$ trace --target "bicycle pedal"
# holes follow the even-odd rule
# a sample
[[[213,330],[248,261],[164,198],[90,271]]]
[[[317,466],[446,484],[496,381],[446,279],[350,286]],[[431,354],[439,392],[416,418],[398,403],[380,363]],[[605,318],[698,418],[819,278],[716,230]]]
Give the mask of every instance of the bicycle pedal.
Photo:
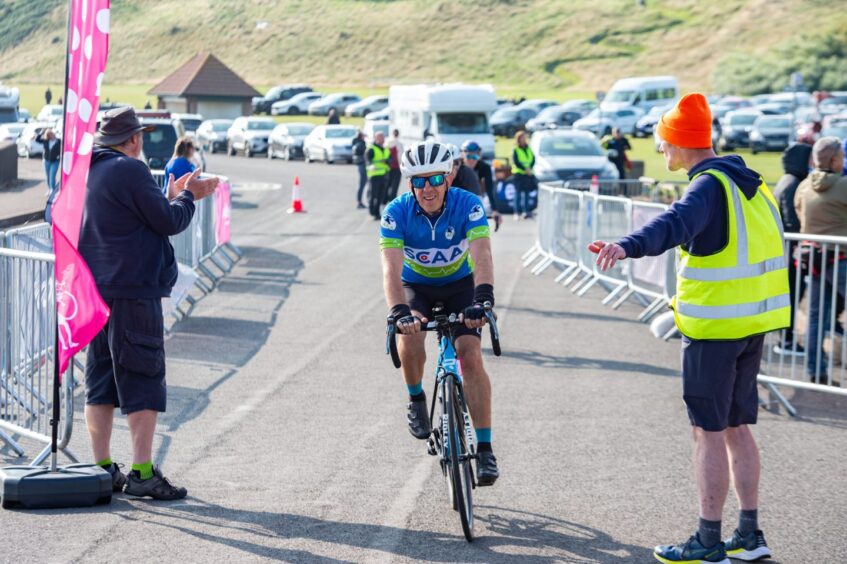
[[[428,442],[427,447],[427,453],[432,456],[436,456],[437,455],[437,451],[433,442]]]

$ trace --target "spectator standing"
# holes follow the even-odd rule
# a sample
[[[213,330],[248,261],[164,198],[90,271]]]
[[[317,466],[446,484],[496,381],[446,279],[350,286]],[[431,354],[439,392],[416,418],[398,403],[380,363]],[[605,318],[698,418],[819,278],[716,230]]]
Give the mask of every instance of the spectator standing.
[[[366,209],[367,207],[362,200],[364,194],[364,190],[367,183],[367,176],[365,160],[366,143],[364,139],[364,133],[360,130],[352,142],[353,162],[357,167],[358,172],[357,209]]]
[[[169,296],[179,273],[169,237],[188,228],[195,210],[194,202],[214,193],[218,179],[198,180],[199,171],[171,181],[174,198],[170,201],[164,196],[146,164],[141,161],[144,129],[132,108],[124,107],[105,112],[95,137],[78,249],[90,269],[99,291],[111,312],[105,326],[89,344],[85,372],[86,420],[96,463],[112,474],[113,489],[130,495],[165,500],[181,499],[187,495],[186,489],[174,486],[152,462],[152,448],[158,414],[166,409],[165,355],[161,298]],[[115,407],[126,415],[132,441],[132,469],[127,477],[111,459],[110,445]]]
[[[43,164],[46,177],[47,189],[46,191],[47,201],[45,209],[45,221],[52,224],[52,206],[59,193],[60,185],[57,178],[62,152],[61,143],[57,138],[54,129],[47,129],[42,132],[38,133],[35,140],[43,145]]]
[[[388,183],[386,199],[386,204],[396,198],[397,196],[402,175],[400,169],[400,158],[403,151],[403,147],[399,140],[399,130],[393,129],[391,138],[388,143],[388,147],[390,153]]]
[[[812,146],[802,143],[795,143],[788,147],[782,154],[782,163],[784,174],[775,186],[773,194],[779,205],[784,233],[795,233],[800,232],[801,227],[794,202],[797,189],[801,181],[807,177],[811,158]],[[796,266],[794,258],[798,243],[790,240],[788,247],[788,272],[789,286],[792,304],[799,303],[805,293],[805,273],[801,274],[798,288]],[[791,326],[784,331],[782,341],[773,347],[776,354],[793,355],[803,355],[804,350],[803,346],[795,340],[793,331],[795,310],[791,308]]]
[[[801,228],[803,234],[847,237],[847,178],[841,175],[844,164],[844,150],[836,137],[824,137],[815,142],[812,151],[814,168],[796,189],[795,202]],[[818,254],[818,260],[812,260],[812,276],[810,286],[810,302],[806,336],[806,372],[812,382],[827,383],[827,357],[822,353],[822,345],[819,341],[819,333],[823,335],[832,328],[825,326],[822,331],[818,327],[822,319],[828,326],[833,306],[838,306],[832,303],[833,281],[837,280],[838,286],[835,290],[841,300],[845,295],[845,277],[847,273],[847,256],[843,251],[837,257],[831,253],[826,257],[829,263],[825,265],[820,264],[823,257]],[[821,270],[825,270],[825,279],[821,280]],[[838,331],[840,327],[836,322],[834,329]],[[821,292],[823,292],[823,308],[821,302]],[[837,266],[831,263],[837,259]]]
[[[462,152],[462,160],[464,165],[476,173],[480,187],[479,195],[482,196],[483,194],[487,196],[492,219],[495,221],[495,232],[499,227],[501,218],[497,209],[496,190],[494,183],[492,171],[492,166],[486,161],[482,159],[482,149],[480,145],[473,141],[469,140],[464,142],[461,148]]]
[[[529,146],[526,132],[520,131],[515,134],[516,146],[513,151],[512,160],[512,172],[516,189],[515,212],[515,219],[528,219],[532,217],[529,205],[530,193],[537,188],[537,180],[534,175],[533,169],[535,164],[535,157],[532,150]]]
[[[615,127],[612,131],[612,135],[603,139],[601,142],[602,146],[608,151],[608,159],[615,165],[618,170],[620,179],[626,179],[626,174],[627,164],[629,163],[626,151],[631,150],[631,145],[619,128]]]
[[[457,188],[473,193],[478,196],[480,195],[480,186],[477,174],[470,168],[464,164],[461,155],[459,148],[454,145],[448,145],[452,160],[452,167],[451,171],[447,176],[448,187]]]
[[[49,86],[48,86],[45,91],[44,96],[45,100],[45,104],[48,105],[51,103],[52,99],[52,92]]]
[[[698,92],[683,96],[675,107],[663,115],[657,125],[668,170],[687,170],[691,182],[682,199],[642,228],[615,243],[595,241],[588,248],[598,254],[597,265],[605,271],[621,259],[658,255],[680,245],[676,295],[672,300],[677,326],[682,334],[682,365],[683,397],[693,429],[695,445],[695,473],[699,494],[699,524],[697,532],[682,544],[656,546],[654,556],[664,563],[685,562],[726,563],[729,557],[750,561],[771,556],[758,522],[759,451],[749,425],[756,424],[759,406],[757,384],[765,333],[787,327],[790,321],[790,300],[781,226],[773,197],[758,173],[748,168],[738,155],[716,157],[711,145],[711,114],[706,98]],[[737,527],[732,536],[721,543],[721,518],[731,480],[741,509]]]
[[[390,153],[388,149],[384,147],[385,139],[383,132],[376,132],[374,135],[374,143],[368,147],[365,155],[367,164],[367,175],[370,183],[369,206],[369,211],[372,217],[376,220],[381,220],[381,205],[385,198],[388,178]]]
[[[340,119],[337,112],[335,108],[330,108],[327,115],[327,125],[336,125],[340,124]]]
[[[194,171],[197,167],[193,161],[196,153],[196,149],[191,139],[183,137],[178,140],[175,146],[174,153],[172,157],[165,166],[165,178],[173,176],[176,180]],[[167,186],[162,189],[166,195]]]

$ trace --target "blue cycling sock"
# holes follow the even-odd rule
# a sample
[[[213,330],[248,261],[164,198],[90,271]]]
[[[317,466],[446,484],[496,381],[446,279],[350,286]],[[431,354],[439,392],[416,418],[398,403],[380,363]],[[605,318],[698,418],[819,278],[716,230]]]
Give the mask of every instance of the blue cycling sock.
[[[492,432],[490,428],[476,428],[476,435],[477,443],[491,443]]]
[[[410,396],[415,396],[420,394],[424,392],[423,391],[422,383],[418,383],[417,385],[411,386],[407,384],[408,392]]]

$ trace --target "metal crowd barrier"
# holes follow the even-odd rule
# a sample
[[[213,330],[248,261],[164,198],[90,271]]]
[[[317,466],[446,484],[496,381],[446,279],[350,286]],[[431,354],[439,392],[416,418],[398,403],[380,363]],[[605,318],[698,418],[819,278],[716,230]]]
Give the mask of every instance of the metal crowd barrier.
[[[596,256],[588,250],[589,243],[595,240],[615,241],[630,232],[643,226],[667,209],[667,205],[619,196],[600,196],[596,182],[594,188],[574,190],[569,182],[562,187],[548,184],[539,185],[538,235],[534,245],[522,256],[524,265],[538,276],[553,265],[561,270],[554,280],[582,296],[598,283],[607,292],[602,302],[616,309],[633,296],[639,297],[646,305],[637,318],[646,322],[669,305],[676,286],[676,253],[670,250],[659,256],[619,262],[611,271],[601,272],[595,265]],[[768,333],[759,379],[794,416],[797,411],[774,386],[786,386],[847,396],[847,343],[842,322],[847,294],[847,237],[826,237],[796,234],[785,234],[785,245],[790,264],[793,315],[791,330]],[[675,327],[663,336],[666,340],[678,333]]]

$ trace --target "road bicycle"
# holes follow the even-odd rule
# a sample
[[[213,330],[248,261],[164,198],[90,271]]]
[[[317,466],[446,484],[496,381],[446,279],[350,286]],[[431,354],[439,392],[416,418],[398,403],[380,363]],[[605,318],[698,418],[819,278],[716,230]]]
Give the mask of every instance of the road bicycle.
[[[422,330],[436,332],[438,336],[439,351],[434,390],[430,409],[431,433],[427,441],[428,454],[439,457],[442,472],[446,479],[452,508],[459,512],[463,531],[468,543],[474,540],[473,528],[474,524],[472,490],[476,488],[475,472],[472,467],[473,461],[477,459],[474,430],[468,411],[464,393],[461,361],[457,356],[455,344],[455,329],[464,325],[455,313],[445,314],[443,304],[438,303],[433,307],[434,320],[422,325]],[[499,332],[491,303],[486,302],[483,306],[488,323],[493,352],[497,356],[501,355]],[[390,355],[395,367],[400,369],[401,365],[396,343],[396,319],[388,317],[386,352]],[[437,406],[439,410],[438,418],[434,417]]]

